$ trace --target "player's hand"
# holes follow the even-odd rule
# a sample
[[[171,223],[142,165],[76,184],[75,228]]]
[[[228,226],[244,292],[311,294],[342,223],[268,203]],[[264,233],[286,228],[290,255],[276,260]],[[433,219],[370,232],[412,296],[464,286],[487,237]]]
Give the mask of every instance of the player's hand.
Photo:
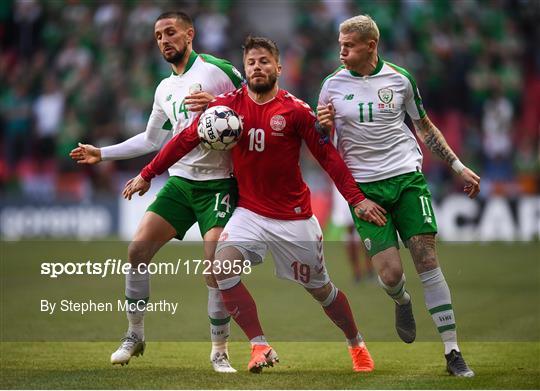
[[[214,100],[214,96],[207,92],[201,91],[199,92],[195,92],[185,97],[184,103],[188,107],[189,111],[196,112],[202,111],[207,107],[208,103]]]
[[[138,176],[129,180],[126,184],[122,194],[125,199],[131,200],[133,194],[138,193],[140,197],[147,192],[151,186],[150,182],[148,182],[141,177],[140,173]]]
[[[84,144],[78,143],[78,147],[72,150],[69,155],[74,160],[79,164],[94,164],[99,163],[102,159],[101,154],[101,150],[92,145],[88,144]]]
[[[328,131],[329,131],[333,128],[334,124],[335,110],[332,104],[327,104],[326,106],[320,105],[317,108],[317,118],[320,125]]]
[[[476,197],[479,193],[480,189],[480,177],[475,173],[471,170],[466,167],[461,171],[460,175],[465,183],[463,190],[468,196],[468,197],[472,199]]]
[[[384,215],[387,213],[385,209],[380,206],[376,203],[368,199],[364,199],[364,200],[355,206],[354,207],[355,214],[361,219],[375,224],[379,226],[383,226],[386,224],[387,220]]]

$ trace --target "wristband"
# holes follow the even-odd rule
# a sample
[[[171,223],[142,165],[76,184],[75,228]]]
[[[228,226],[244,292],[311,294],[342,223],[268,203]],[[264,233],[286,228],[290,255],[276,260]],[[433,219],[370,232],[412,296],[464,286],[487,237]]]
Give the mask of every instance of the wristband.
[[[464,164],[458,159],[457,159],[452,163],[451,167],[457,174],[461,174],[464,169],[466,168]]]

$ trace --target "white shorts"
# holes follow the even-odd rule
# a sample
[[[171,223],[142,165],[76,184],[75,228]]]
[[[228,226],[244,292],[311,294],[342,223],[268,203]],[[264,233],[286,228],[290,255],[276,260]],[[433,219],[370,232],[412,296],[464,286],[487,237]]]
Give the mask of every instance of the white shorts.
[[[255,264],[263,262],[268,249],[274,257],[275,273],[279,278],[292,280],[308,288],[319,288],[327,284],[330,280],[326,269],[324,260],[322,232],[316,216],[303,220],[278,220],[262,216],[244,208],[237,207],[224,228],[216,248],[216,254],[222,249],[233,246],[241,252],[245,258]]]

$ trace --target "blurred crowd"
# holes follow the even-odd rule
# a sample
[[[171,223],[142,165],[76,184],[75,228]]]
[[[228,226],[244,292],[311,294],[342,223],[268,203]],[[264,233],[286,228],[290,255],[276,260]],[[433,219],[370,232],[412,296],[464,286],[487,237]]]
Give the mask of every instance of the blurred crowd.
[[[77,166],[67,154],[80,142],[103,146],[122,141],[144,130],[152,106],[154,90],[160,80],[170,74],[170,65],[162,59],[153,36],[153,24],[162,11],[181,10],[193,16],[196,30],[195,50],[229,59],[241,70],[241,42],[247,32],[258,33],[257,13],[243,1],[153,1],[140,0],[110,1],[68,0],[63,1],[10,0],[0,2],[0,124],[1,134],[0,183],[2,195],[44,200],[65,199],[79,200],[116,194],[124,179],[138,171],[151,156],[118,162],[108,162],[89,167]],[[380,56],[408,69],[415,77],[429,115],[464,162],[482,175],[484,196],[495,194],[507,196],[538,193],[540,188],[540,28],[540,3],[536,0],[491,1],[471,0],[305,1],[273,1],[271,6],[289,16],[290,25],[280,25],[280,19],[273,21],[276,32],[291,31],[287,40],[279,40],[284,68],[281,85],[315,107],[321,80],[339,65],[337,34],[339,22],[358,13],[369,13],[378,23],[381,34]],[[436,198],[458,189],[458,184],[444,165],[424,151],[426,172]],[[325,179],[314,173],[316,165],[308,157],[304,165],[317,191],[329,187]]]

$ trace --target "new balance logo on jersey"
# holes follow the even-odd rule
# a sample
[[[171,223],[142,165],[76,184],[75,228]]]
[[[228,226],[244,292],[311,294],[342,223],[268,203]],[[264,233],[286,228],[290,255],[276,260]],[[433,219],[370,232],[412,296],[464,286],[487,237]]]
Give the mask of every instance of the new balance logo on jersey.
[[[354,94],[349,94],[344,96],[344,100],[352,100],[354,98]]]

